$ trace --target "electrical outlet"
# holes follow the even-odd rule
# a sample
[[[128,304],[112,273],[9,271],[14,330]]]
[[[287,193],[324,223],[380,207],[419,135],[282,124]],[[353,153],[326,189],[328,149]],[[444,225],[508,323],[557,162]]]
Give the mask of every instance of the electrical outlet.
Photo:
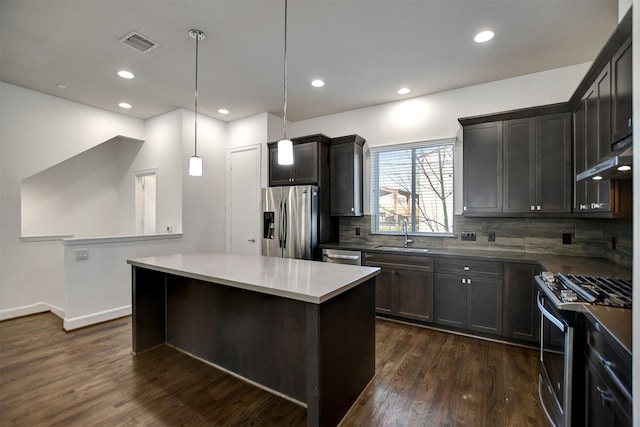
[[[495,236],[496,238],[495,234],[497,233],[493,232],[488,232],[488,242],[495,242]]]
[[[77,249],[76,251],[75,249],[76,261],[81,261],[90,259],[89,258],[89,249]]]
[[[464,241],[476,241],[476,233],[472,231],[464,231],[462,232],[461,233],[461,240]]]
[[[571,244],[572,242],[572,237],[571,233],[562,233],[562,243],[565,244]]]

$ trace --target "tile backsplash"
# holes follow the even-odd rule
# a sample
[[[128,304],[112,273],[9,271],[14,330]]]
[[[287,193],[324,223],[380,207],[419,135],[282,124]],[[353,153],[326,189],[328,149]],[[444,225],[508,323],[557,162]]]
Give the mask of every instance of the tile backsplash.
[[[413,242],[410,246],[425,248],[506,251],[547,254],[602,257],[628,267],[632,266],[632,222],[629,218],[624,220],[564,218],[471,218],[457,215],[454,220],[454,237],[442,237],[410,236]],[[371,234],[371,214],[360,217],[340,217],[339,242],[343,245],[382,245],[397,246],[402,245],[403,237],[398,235]],[[461,241],[460,236],[462,231],[472,231],[476,233],[476,241]],[[570,234],[571,244],[563,244],[563,234]],[[491,232],[495,233],[495,242],[488,242],[488,236]],[[356,235],[356,227],[360,228],[360,235]]]

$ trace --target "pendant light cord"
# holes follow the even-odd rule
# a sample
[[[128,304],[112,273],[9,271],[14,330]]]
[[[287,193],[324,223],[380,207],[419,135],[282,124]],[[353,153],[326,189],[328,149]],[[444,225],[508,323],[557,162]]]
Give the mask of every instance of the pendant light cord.
[[[284,100],[283,117],[284,139],[287,140],[287,9],[287,5],[288,1],[285,0],[284,28]]]
[[[201,34],[197,33],[195,38],[196,42],[196,46],[195,53],[196,51],[195,70],[195,104],[194,111],[195,109],[194,126],[195,130],[194,141],[194,154],[197,158],[197,141],[198,131],[197,133],[198,128],[197,124],[198,108],[198,47],[199,43],[200,35]]]

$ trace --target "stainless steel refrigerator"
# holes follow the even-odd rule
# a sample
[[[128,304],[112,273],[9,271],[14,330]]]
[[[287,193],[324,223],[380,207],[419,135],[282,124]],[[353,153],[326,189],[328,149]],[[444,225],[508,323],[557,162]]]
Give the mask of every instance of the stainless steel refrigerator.
[[[262,193],[262,222],[263,226],[262,241],[262,255],[267,256],[303,259],[311,260],[318,241],[318,187],[309,185],[303,186],[288,186],[263,188]]]

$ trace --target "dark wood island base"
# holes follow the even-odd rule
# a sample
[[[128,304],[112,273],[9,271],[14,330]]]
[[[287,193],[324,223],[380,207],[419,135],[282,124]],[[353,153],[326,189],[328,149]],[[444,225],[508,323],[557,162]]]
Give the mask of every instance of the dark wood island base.
[[[321,303],[313,303],[149,269],[133,265],[132,269],[133,297],[133,352],[138,353],[162,344],[167,344],[217,366],[266,389],[307,407],[307,426],[334,426],[338,424],[373,377],[375,372],[375,290],[373,277]]]

